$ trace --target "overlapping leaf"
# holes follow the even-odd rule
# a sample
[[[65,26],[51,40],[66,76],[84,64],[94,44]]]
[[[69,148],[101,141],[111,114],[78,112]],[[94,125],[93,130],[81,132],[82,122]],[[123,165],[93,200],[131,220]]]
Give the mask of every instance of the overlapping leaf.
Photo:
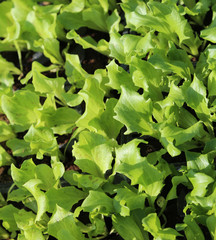
[[[197,239],[214,238],[216,227],[215,223],[216,173],[214,163],[216,155],[215,126],[216,119],[215,62],[216,53],[215,49],[215,2],[208,0],[190,1],[186,0],[180,1],[102,0],[74,1],[58,0],[37,2],[32,0],[8,0],[0,2],[0,51],[4,57],[0,57],[0,110],[1,114],[0,129],[0,166],[11,165],[10,173],[15,185],[6,196],[5,191],[0,196],[0,239],[47,239],[51,237],[62,240],[71,239],[94,239],[105,238],[109,235],[126,239],[176,239],[180,238]],[[108,64],[104,69],[95,69],[89,72],[87,64],[94,65],[93,61],[85,61],[88,57],[88,52],[99,52],[93,57],[95,63],[104,57]],[[176,215],[179,223],[175,227],[170,216],[170,212]],[[9,167],[2,167],[2,178]],[[12,52],[13,59],[9,61],[8,51]]]

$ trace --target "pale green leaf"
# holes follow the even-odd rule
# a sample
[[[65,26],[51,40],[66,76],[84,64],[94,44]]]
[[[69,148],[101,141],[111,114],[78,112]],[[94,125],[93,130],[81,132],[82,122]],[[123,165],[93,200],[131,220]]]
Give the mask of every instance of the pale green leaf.
[[[133,84],[131,75],[128,73],[121,67],[116,64],[114,60],[110,62],[106,67],[108,71],[109,82],[105,85],[112,87],[114,89],[118,90],[119,93],[121,91],[121,87],[122,85],[128,87],[126,88],[135,89],[134,84]]]
[[[10,139],[14,137],[15,137],[15,135],[13,131],[11,126],[5,122],[4,121],[0,121],[0,131],[1,133],[0,138],[0,142],[2,142]]]
[[[35,72],[40,73],[45,72],[52,71],[56,70],[56,65],[44,66],[38,62],[37,61],[33,61],[31,71],[29,71],[25,77],[20,80],[22,81],[19,81],[23,84],[25,84],[33,77],[33,73]]]
[[[35,221],[39,221],[43,219],[43,215],[45,214],[48,209],[48,201],[46,196],[44,192],[40,190],[40,186],[42,183],[43,182],[39,179],[36,179],[32,178],[22,186],[24,187],[32,194],[35,199],[37,203],[37,213]]]
[[[43,6],[35,5],[33,10],[29,13],[27,17],[28,27],[32,26],[31,27],[32,31],[37,33],[40,37],[44,39],[49,38],[56,38],[57,34],[57,30],[61,30],[58,28],[62,28],[57,24],[56,17],[57,19],[57,14],[59,11],[61,7],[61,5],[55,5]],[[45,32],[44,29],[48,29]]]
[[[112,139],[116,139],[116,138],[119,134],[120,130],[123,126],[124,125],[115,119],[114,118],[114,107],[116,106],[117,102],[117,100],[113,98],[110,99],[106,101],[106,108],[102,114],[96,118],[92,119],[89,123],[89,125],[94,127],[100,135],[101,134],[106,134],[104,135]]]
[[[216,96],[216,72],[213,70],[210,74],[208,78],[208,96]]]
[[[192,216],[188,215],[186,215],[184,219],[184,221],[187,225],[185,231],[184,229],[185,233],[185,234],[187,238],[188,239],[201,240],[205,240],[205,238],[202,232],[202,231],[199,226],[196,222],[194,218]]]
[[[117,168],[116,171],[121,173],[127,176],[127,177],[131,179],[131,184],[133,185],[140,184],[145,192],[150,195],[150,196],[155,197],[159,194],[164,184],[163,183],[163,174],[157,168],[152,165],[148,163],[148,161],[144,158],[140,163],[132,164],[122,162]]]
[[[22,209],[18,212],[19,213],[14,214],[14,217],[18,227],[21,230],[23,230],[25,238],[27,239],[36,240],[43,240],[45,239],[42,233],[39,228],[35,225],[35,219],[36,215],[31,212],[27,212],[26,210]]]
[[[17,231],[19,229],[14,218],[14,214],[19,212],[19,209],[15,208],[12,204],[9,204],[1,208],[0,209],[0,220],[4,221],[3,222],[2,224],[5,229],[11,232]]]
[[[81,96],[77,94],[75,94],[68,92],[63,93],[61,94],[62,98],[63,101],[66,102],[67,105],[71,107],[74,107],[80,104],[81,104],[81,103],[83,100]]]
[[[15,163],[15,161],[11,155],[7,152],[6,151],[1,145],[0,147],[0,167],[10,165],[13,163]]]
[[[82,16],[84,21],[87,23],[87,22],[94,23],[94,29],[104,32],[108,31],[107,24],[106,25],[106,20],[108,16],[107,12],[105,15],[104,13],[102,9],[103,9],[102,7],[98,5],[94,5],[94,7],[90,7],[82,11]]]
[[[153,123],[152,118],[152,103],[150,99],[146,100],[144,99],[143,95],[140,95],[136,92],[124,87],[125,86],[121,86],[122,90],[122,92],[119,100],[117,104],[114,109],[116,115],[114,118],[122,123],[127,127],[127,131],[126,134],[128,134],[132,132],[136,132],[141,133],[147,135],[154,135]]]
[[[131,71],[133,75],[133,81],[135,85],[141,88],[143,88],[144,92],[144,97],[147,99],[149,97],[153,100],[154,100],[158,101],[163,99],[163,98],[161,90],[161,79],[162,71],[158,69],[157,69],[150,63],[146,61],[144,61],[134,57],[131,62]]]
[[[86,107],[85,111],[81,117],[77,120],[76,124],[78,127],[82,127],[87,128],[90,130],[94,130],[94,128],[89,125],[89,123],[92,119],[96,118],[101,114],[103,113],[105,106],[104,102],[103,101],[104,96],[104,92],[100,87],[100,85],[97,79],[93,78],[87,78],[85,82],[85,84],[83,88],[79,93],[79,95],[83,98],[86,103]]]
[[[85,0],[75,0],[70,3],[71,4],[65,5],[65,7],[63,8],[63,12],[64,11],[75,13],[80,12],[84,9],[85,5]]]
[[[63,134],[71,133],[73,128],[75,127],[75,122],[79,119],[80,115],[75,109],[70,108],[66,107],[62,107],[56,108],[56,106],[54,96],[48,96],[42,108],[41,109],[41,115],[40,124],[37,125],[40,126],[45,126],[52,129],[53,133],[62,135]]]
[[[82,233],[81,232],[79,227],[77,226],[76,221],[72,213],[56,205],[56,209],[48,223],[48,233],[52,236],[53,236],[59,240],[67,240],[69,239],[74,240],[78,240],[76,239],[82,240],[86,239]]]
[[[142,220],[142,224],[143,224],[145,230],[149,231],[156,239],[171,240],[175,240],[177,236],[181,236],[177,231],[172,228],[168,228],[162,229],[161,226],[160,221],[156,213],[152,213],[150,214]]]
[[[85,198],[87,195],[87,194],[83,192],[72,186],[67,186],[69,187],[65,187],[58,189],[53,188],[49,189],[46,193],[46,196],[48,200],[48,212],[53,212],[57,204],[60,207],[64,208],[64,209],[69,211],[75,203],[76,203],[80,200]]]
[[[39,96],[37,95],[33,92],[26,90],[19,90],[21,91],[16,91],[12,97],[5,95],[2,96],[2,108],[9,120],[12,125],[16,124],[22,126],[26,131],[30,126],[30,125],[37,122],[39,118],[38,111],[38,110],[41,106],[39,100]]]
[[[127,34],[122,36],[118,33],[114,31],[110,33],[110,40],[109,44],[110,52],[110,56],[114,57],[115,58],[121,63],[126,64],[124,63],[129,64],[132,57],[133,56],[139,56],[140,58],[144,58],[149,51],[153,48],[152,34],[150,33],[147,34],[143,37],[130,34]]]
[[[114,198],[114,202],[113,202],[116,212],[120,214],[122,216],[130,216],[130,211],[137,209],[143,209],[145,205],[145,200],[147,196],[145,193],[141,193],[139,194],[130,190],[131,189],[125,188],[118,188],[116,191],[117,194],[116,195]],[[125,213],[125,209],[127,209],[126,214]]]
[[[215,35],[216,29],[216,19],[214,18],[210,25],[209,24],[208,28],[202,30],[200,34],[200,37],[213,43],[216,43],[216,39]]]
[[[206,221],[207,226],[211,234],[213,240],[215,238],[216,234],[216,216],[214,215],[212,215],[208,217]]]
[[[141,239],[149,240],[149,237],[147,231],[146,233],[133,218],[132,216],[124,217],[121,216],[116,214],[115,216],[113,213],[112,218],[113,225],[115,229],[120,235],[124,240]]]
[[[22,201],[31,196],[31,195],[28,190],[27,190],[24,188],[20,188],[13,190],[14,191],[8,193],[7,201],[21,202]]]
[[[37,68],[32,68],[33,76],[33,83],[35,90],[36,91],[42,93],[54,93],[54,95],[60,99],[61,99],[61,94],[64,93],[64,87],[65,79],[63,78],[49,78],[40,73]]]
[[[109,33],[114,32],[119,32],[119,29],[120,31],[122,26],[120,24],[121,19],[120,17],[117,9],[115,9],[112,13],[112,14],[107,17],[106,22]]]
[[[178,152],[180,152],[180,150],[177,150],[178,146],[184,143],[188,142],[192,140],[192,138],[201,138],[205,136],[205,132],[203,128],[203,126],[201,122],[198,122],[186,129],[179,128],[172,124],[168,124],[164,126],[160,129],[161,135],[160,140],[162,141],[161,142],[170,154],[172,156],[178,155]],[[174,140],[175,142],[175,147],[174,144]],[[176,151],[173,150],[176,148]]]
[[[17,68],[16,68],[12,62],[9,62],[4,58],[0,55],[0,73],[1,71],[0,79],[0,83],[5,85],[11,87],[14,82],[13,77],[13,75],[20,75],[21,73],[21,71]]]
[[[41,165],[37,165],[35,169],[35,178],[40,179],[42,182],[41,186],[40,184],[41,189],[45,190],[49,190],[51,188],[55,185],[56,181],[52,168],[45,164],[39,164]]]
[[[31,179],[34,179],[35,174],[34,176],[36,166],[32,160],[33,159],[29,159],[24,161],[20,169],[16,168],[12,163],[11,169],[11,173],[14,183],[19,187],[21,187],[27,182]]]
[[[160,192],[163,186],[163,175],[161,171],[160,171],[154,166],[150,164],[149,163],[145,157],[141,157],[139,150],[137,146],[140,142],[144,142],[141,140],[133,140],[116,150],[116,165],[114,169],[116,173],[117,172],[121,173],[125,175],[129,178],[131,179],[131,184],[133,185],[140,184],[143,188],[145,192],[151,196],[157,196]]]
[[[0,25],[0,36],[4,38],[6,38],[8,34],[8,33],[7,29],[13,25],[14,23],[13,24],[13,19],[10,12],[13,6],[13,4],[12,3],[7,1],[8,2],[1,2],[0,7],[1,16]]]
[[[89,194],[83,202],[81,206],[84,211],[90,212],[94,212],[101,213],[105,215],[111,214],[114,210],[113,204],[113,200],[109,197],[103,192],[90,190],[89,193]]]
[[[59,64],[62,65],[64,61],[60,53],[60,45],[59,41],[53,38],[47,38],[45,39],[44,39],[42,47],[44,52],[44,55],[49,58],[51,62],[55,64]]]
[[[66,72],[67,78],[70,83],[73,84],[77,85],[77,87],[82,87],[84,83],[85,79],[89,77],[89,75],[81,66],[80,60],[78,56],[79,55],[70,54],[65,54],[66,59],[64,67]]]
[[[211,177],[205,174],[200,172],[196,172],[192,170],[190,170],[187,175],[189,179],[193,186],[193,189],[190,194],[192,195],[190,196],[197,196],[204,197],[207,191],[207,187],[210,183],[214,182],[214,179]]]
[[[95,50],[96,51],[100,52],[100,53],[105,55],[109,55],[109,49],[108,42],[106,40],[102,39],[97,43],[93,38],[89,36],[81,38],[79,34],[77,34],[75,30],[71,30],[66,36],[68,39],[72,39],[78,44],[79,44],[85,49],[91,48]]]
[[[206,154],[202,154],[194,152],[186,151],[185,150],[185,154],[187,162],[187,169],[189,170],[191,169],[204,172],[204,173],[209,174],[212,172],[212,167],[208,158],[208,155]]]
[[[188,183],[188,179],[185,175],[182,175],[178,176],[174,176],[172,179],[172,187],[171,189],[167,195],[166,199],[169,200],[170,200],[174,199],[178,197],[177,194],[177,186],[180,184],[186,184]]]
[[[18,156],[23,157],[33,154],[37,153],[33,151],[32,151],[30,147],[30,144],[27,142],[24,141],[26,140],[14,138],[9,140],[8,140],[6,144],[8,148],[9,147],[12,151],[14,156]]]
[[[93,175],[82,174],[72,171],[74,170],[69,170],[64,173],[64,179],[72,185],[75,185],[80,188],[94,189],[98,189],[105,181],[104,179],[97,177],[96,177]]]
[[[74,155],[76,159],[75,163],[82,169],[82,171],[90,173],[98,177],[104,178],[104,175],[107,170],[112,168],[111,167],[112,159],[113,159],[112,154],[113,143],[111,140],[107,140],[104,136],[91,132],[84,131],[80,133],[79,138],[79,142],[75,143],[73,149],[73,155]]]
[[[51,129],[44,127],[37,127],[37,128],[32,125],[29,129],[25,136],[24,135],[24,140],[29,143],[30,143],[30,147],[32,151],[37,151],[37,157],[38,159],[42,159],[44,153],[45,154],[56,155],[58,149],[58,145],[55,137],[54,136],[53,132]]]
[[[210,111],[208,107],[208,100],[206,97],[206,89],[202,81],[195,76],[194,77],[193,81],[188,88],[185,93],[185,98],[187,105],[194,109],[197,115],[200,119],[206,123],[208,123],[210,119]]]
[[[163,50],[154,49],[154,54],[150,57],[149,62],[153,64],[156,67],[167,73],[174,73],[181,77],[182,78],[189,80],[191,79],[191,73],[193,73],[193,67],[191,63],[187,63],[190,62],[190,61],[185,51],[181,49],[176,49],[174,45],[172,45],[172,47],[167,53]]]

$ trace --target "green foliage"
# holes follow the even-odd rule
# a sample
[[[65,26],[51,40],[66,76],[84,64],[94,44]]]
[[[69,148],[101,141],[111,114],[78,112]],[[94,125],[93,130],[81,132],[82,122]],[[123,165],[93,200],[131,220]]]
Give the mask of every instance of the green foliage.
[[[24,0],[0,0],[0,173],[0,239],[37,240],[46,240],[51,237],[59,240],[112,239],[139,240],[160,239],[164,240],[187,239],[215,239],[216,231],[215,201],[216,197],[215,170],[216,145],[215,134],[216,110],[216,34],[216,4],[210,0],[163,0],[159,1],[145,0],[52,0],[46,1]],[[11,188],[7,187],[7,179],[11,179]]]

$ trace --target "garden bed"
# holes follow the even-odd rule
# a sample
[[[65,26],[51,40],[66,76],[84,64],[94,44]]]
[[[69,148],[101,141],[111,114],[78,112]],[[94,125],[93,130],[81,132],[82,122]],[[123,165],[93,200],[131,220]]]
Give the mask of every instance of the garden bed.
[[[0,1],[0,182],[0,239],[36,240],[53,239],[64,240],[105,239],[126,240],[161,239],[165,240],[184,239],[214,239],[216,230],[215,199],[216,188],[215,181],[216,176],[215,165],[216,150],[215,131],[216,78],[215,63],[216,54],[215,21],[216,4],[209,0],[154,1],[126,0],[53,0],[46,1],[22,0]]]

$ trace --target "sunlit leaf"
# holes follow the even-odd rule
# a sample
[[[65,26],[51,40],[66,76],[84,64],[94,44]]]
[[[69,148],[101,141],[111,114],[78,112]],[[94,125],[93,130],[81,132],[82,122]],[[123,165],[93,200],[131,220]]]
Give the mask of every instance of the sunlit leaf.
[[[50,235],[55,237],[60,240],[68,240],[66,239],[76,240],[78,239],[82,240],[86,239],[82,233],[77,225],[72,213],[68,211],[65,210],[57,205],[56,204],[56,209],[49,222],[48,223],[48,232]]]

